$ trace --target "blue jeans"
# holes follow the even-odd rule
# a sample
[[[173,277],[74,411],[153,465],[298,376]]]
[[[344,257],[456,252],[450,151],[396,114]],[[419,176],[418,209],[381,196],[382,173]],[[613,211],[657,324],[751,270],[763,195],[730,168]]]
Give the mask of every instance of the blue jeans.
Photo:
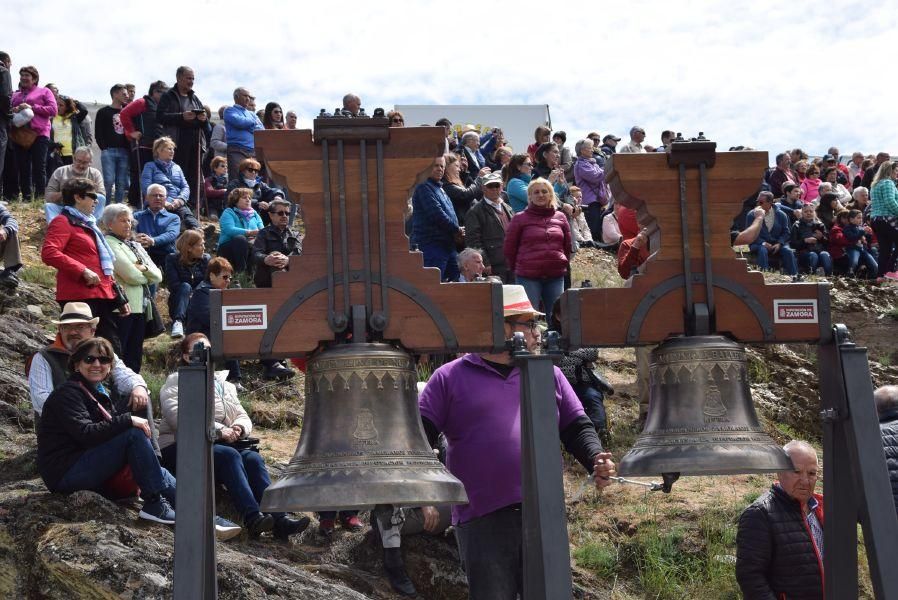
[[[798,273],[796,257],[792,248],[787,245],[782,245],[778,253],[781,257],[783,271],[788,275],[794,276]],[[763,270],[767,270],[770,268],[769,261],[769,253],[766,247],[761,242],[750,246],[751,251],[756,253],[758,267]]]
[[[101,151],[101,164],[104,183],[107,198],[112,198],[113,184],[115,189],[115,196],[114,201],[118,203],[122,202],[129,189],[130,183],[130,175],[129,152],[126,148],[109,148]]]
[[[823,268],[825,275],[832,275],[833,271],[833,263],[830,254],[826,251],[817,252],[809,251],[798,256],[798,261],[800,266],[808,271],[813,275],[816,271],[818,266]]]
[[[878,271],[878,267],[877,262],[873,257],[866,249],[858,247],[849,247],[845,251],[849,264],[849,274],[854,274],[862,260],[867,269],[868,275],[871,276]]]
[[[258,513],[264,491],[272,484],[263,459],[259,453],[252,450],[238,450],[225,444],[213,444],[213,461],[215,482],[226,487],[233,503],[243,519]],[[162,449],[162,461],[173,471],[176,465],[177,443]],[[271,513],[278,519],[284,513]]]
[[[176,481],[169,471],[161,467],[150,441],[140,429],[130,428],[111,439],[84,452],[75,464],[70,468],[52,491],[66,493],[81,490],[90,490],[102,493],[103,484],[127,464],[131,467],[134,479],[140,488],[142,498],[149,499],[160,493],[169,499],[174,501]]]
[[[64,205],[50,202],[46,202],[44,206],[46,218],[48,223],[61,213]],[[106,205],[106,197],[102,193],[98,193],[97,201],[97,205],[92,215],[99,221],[101,219],[103,211]]]
[[[181,282],[169,288],[168,309],[172,321],[177,320],[184,321],[186,318],[186,312],[193,289],[189,283],[185,282]]]
[[[457,525],[455,529],[460,558],[468,581],[470,600],[514,600],[522,593],[523,571],[522,513],[520,507],[500,509],[496,511]]]
[[[597,432],[607,429],[607,420],[606,411],[604,405],[604,394],[593,386],[588,383],[578,382],[573,388],[582,405],[586,414],[590,418]]]
[[[424,267],[435,267],[439,268],[441,276],[441,281],[446,281],[453,282],[458,280],[460,273],[457,261],[457,253],[454,246],[447,247],[440,244],[421,244],[418,248],[423,254]]]
[[[543,307],[542,311],[551,316],[553,306],[564,290],[564,277],[550,278],[530,278],[516,275],[516,283],[523,286],[526,294],[531,303],[536,310],[540,310],[540,302],[542,302]]]

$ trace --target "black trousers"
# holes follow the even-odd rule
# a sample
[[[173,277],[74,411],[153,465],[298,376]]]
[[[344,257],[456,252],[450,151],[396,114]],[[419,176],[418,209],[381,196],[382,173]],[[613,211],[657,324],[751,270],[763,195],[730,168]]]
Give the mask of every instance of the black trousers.
[[[35,140],[31,147],[27,149],[12,143],[18,168],[19,184],[23,199],[27,201],[36,196],[44,196],[47,181],[46,172],[49,144],[49,137],[39,136]]]

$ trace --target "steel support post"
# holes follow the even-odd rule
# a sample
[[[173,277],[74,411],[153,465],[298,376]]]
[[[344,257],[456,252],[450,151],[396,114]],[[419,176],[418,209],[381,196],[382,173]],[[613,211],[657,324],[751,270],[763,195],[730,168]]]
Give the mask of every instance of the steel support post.
[[[825,468],[825,519],[824,532],[826,597],[832,600],[857,596],[856,524],[859,519],[863,529],[871,580],[876,597],[881,600],[898,598],[898,571],[893,567],[898,552],[898,523],[873,398],[873,390],[866,350],[850,342],[848,331],[842,324],[834,328],[833,344],[821,348],[821,387],[824,391]]]
[[[217,596],[215,537],[213,518],[215,510],[212,446],[214,435],[214,413],[213,370],[210,350],[199,345],[191,355],[191,365],[179,369],[178,427],[177,436],[177,470],[178,474],[175,539],[173,600],[214,600]]]
[[[520,370],[521,384],[521,414],[523,513],[523,580],[524,600],[550,600],[571,598],[572,586],[562,471],[563,466],[560,445],[553,365],[551,356],[530,354],[518,349],[514,354],[516,364]]]

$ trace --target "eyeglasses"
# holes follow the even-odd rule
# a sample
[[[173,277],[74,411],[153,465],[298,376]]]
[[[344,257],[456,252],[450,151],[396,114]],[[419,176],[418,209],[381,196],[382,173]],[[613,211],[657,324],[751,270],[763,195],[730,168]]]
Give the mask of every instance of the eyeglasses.
[[[248,167],[244,169],[246,172],[257,173],[259,172],[259,169]]]
[[[271,211],[270,214],[278,216],[287,216],[289,215],[289,211]]]
[[[400,118],[394,118],[390,120],[392,121],[390,122],[397,123],[404,123],[404,120]]]
[[[533,332],[537,331],[539,327],[538,321],[534,320],[531,320],[522,322],[520,321],[515,321],[511,323],[512,327],[524,327],[528,328]]]
[[[84,196],[92,199],[93,200],[97,200],[98,196],[97,193],[93,192],[86,192],[84,195]]]
[[[107,356],[99,356],[87,355],[81,360],[86,364],[91,365],[98,361],[102,365],[108,365],[112,363],[113,359]]]

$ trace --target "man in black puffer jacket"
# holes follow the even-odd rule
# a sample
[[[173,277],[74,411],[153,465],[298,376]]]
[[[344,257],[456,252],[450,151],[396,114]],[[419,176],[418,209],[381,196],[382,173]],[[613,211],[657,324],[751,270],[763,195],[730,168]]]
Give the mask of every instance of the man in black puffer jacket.
[[[795,466],[794,471],[778,473],[779,481],[744,511],[738,524],[736,576],[745,600],[813,599],[823,599],[823,509],[822,496],[814,493],[818,469],[816,450],[806,442],[794,440],[783,446]]]
[[[898,512],[898,386],[893,385],[879,387],[874,393],[874,398],[879,416],[881,435],[895,503]]]

